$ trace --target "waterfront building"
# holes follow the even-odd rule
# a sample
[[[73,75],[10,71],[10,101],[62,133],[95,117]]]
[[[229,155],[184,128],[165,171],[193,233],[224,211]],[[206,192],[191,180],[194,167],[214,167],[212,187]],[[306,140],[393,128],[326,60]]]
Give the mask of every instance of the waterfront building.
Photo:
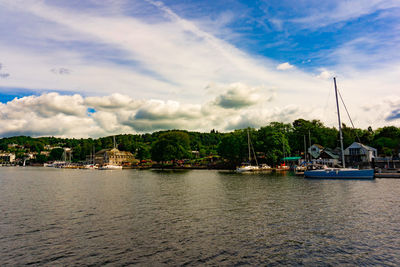
[[[357,142],[354,142],[348,147],[344,150],[345,159],[346,163],[350,164],[351,165],[363,163],[371,163],[373,159],[373,158],[377,157],[377,149],[362,144]]]
[[[95,164],[102,165],[116,165],[120,166],[125,165],[130,165],[133,163],[137,162],[132,153],[130,152],[125,151],[121,151],[116,148],[111,148],[113,149],[105,149],[98,151],[95,155]]]
[[[0,153],[0,162],[3,163],[14,163],[16,158],[15,154],[13,153]]]
[[[326,148],[318,144],[313,144],[312,146],[308,148],[308,152],[311,156],[312,157],[311,161],[315,164],[325,165],[333,167],[337,165],[338,165],[340,156],[340,151],[337,151],[337,149],[333,150],[329,148]]]

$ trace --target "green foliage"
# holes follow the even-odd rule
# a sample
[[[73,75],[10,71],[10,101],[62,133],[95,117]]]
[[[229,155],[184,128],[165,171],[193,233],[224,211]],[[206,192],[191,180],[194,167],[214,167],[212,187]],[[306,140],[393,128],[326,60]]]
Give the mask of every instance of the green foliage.
[[[234,132],[224,136],[221,141],[218,147],[217,151],[219,155],[237,164],[241,162],[243,159],[246,153],[247,145],[247,138],[246,134],[242,131],[236,131]]]
[[[138,146],[137,153],[136,157],[140,160],[146,160],[151,158],[150,149],[151,148],[147,145],[142,143]]]
[[[157,141],[155,141],[152,147],[150,152],[151,154],[151,158],[156,161],[163,162],[167,161],[181,159],[190,157],[189,151],[190,149],[190,141],[188,133],[181,131],[168,131],[170,132],[163,133],[159,136]]]
[[[60,148],[55,148],[51,150],[49,158],[51,160],[61,160],[62,158],[62,154],[63,156],[64,149]]]
[[[48,161],[48,157],[47,157],[44,155],[39,154],[35,157],[37,158],[34,160],[36,163],[44,163]]]
[[[268,125],[270,126],[262,127],[258,132],[258,139],[260,140],[258,143],[258,151],[265,152],[267,161],[270,165],[274,165],[280,161],[284,156],[284,152],[286,156],[290,154],[290,150],[289,141],[286,135],[288,128],[277,127],[273,124]]]

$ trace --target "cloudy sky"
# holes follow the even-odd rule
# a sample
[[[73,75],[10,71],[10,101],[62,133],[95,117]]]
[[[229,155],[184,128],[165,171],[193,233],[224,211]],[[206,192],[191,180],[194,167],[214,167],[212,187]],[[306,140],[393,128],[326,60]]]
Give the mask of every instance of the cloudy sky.
[[[336,126],[335,102],[332,76],[336,76],[339,89],[356,127],[365,128],[371,125],[374,129],[387,125],[400,126],[400,0],[341,0],[313,1],[262,0],[256,1],[232,0],[211,1],[135,0],[0,0],[0,136],[26,135],[37,136],[95,137],[123,133],[140,133],[168,129],[181,129],[201,131],[219,130],[224,131],[247,127],[260,127],[272,121],[291,122],[296,118],[319,119],[329,126]],[[343,122],[350,124],[343,110]]]

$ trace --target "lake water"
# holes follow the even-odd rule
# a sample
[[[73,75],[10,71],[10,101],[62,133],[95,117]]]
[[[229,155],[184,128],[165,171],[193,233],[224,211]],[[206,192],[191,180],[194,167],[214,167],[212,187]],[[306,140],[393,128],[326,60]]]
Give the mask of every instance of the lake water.
[[[0,266],[39,265],[55,266],[64,265],[143,265],[147,266],[204,265],[230,266],[249,265],[302,265],[316,266],[339,265],[381,265],[400,266],[400,179],[378,179],[373,181],[309,180],[293,176],[266,174],[239,175],[233,173],[201,170],[171,172],[127,170],[119,171],[67,170],[47,168],[2,167],[0,171]]]

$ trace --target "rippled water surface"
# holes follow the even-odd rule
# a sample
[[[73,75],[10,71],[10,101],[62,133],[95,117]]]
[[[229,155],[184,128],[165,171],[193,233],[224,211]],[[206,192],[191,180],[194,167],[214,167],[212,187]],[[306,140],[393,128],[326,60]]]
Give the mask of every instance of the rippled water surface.
[[[134,264],[150,266],[175,265],[310,265],[314,266],[339,265],[400,265],[400,179],[378,179],[374,181],[308,180],[292,176],[281,176],[270,174],[244,175],[214,171],[179,171],[171,172],[127,170],[117,171],[68,170],[37,168],[22,168],[2,167],[0,171],[0,265],[45,265],[49,266],[66,265],[127,265]]]

